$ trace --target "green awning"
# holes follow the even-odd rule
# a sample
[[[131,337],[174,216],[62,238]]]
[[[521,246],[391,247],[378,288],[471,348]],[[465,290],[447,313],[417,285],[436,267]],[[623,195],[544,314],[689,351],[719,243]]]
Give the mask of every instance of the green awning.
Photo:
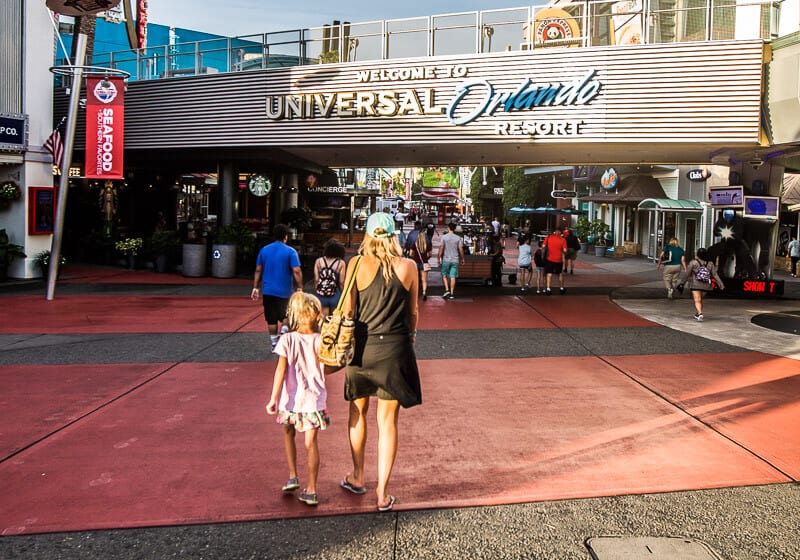
[[[680,212],[691,212],[700,213],[704,210],[702,206],[699,202],[692,200],[686,200],[663,198],[648,198],[639,203],[638,208],[642,210],[656,210]]]

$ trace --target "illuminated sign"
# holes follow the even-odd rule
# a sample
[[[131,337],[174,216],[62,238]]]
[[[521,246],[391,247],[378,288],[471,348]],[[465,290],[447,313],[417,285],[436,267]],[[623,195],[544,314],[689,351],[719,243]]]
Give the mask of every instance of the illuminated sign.
[[[697,182],[702,182],[707,180],[711,176],[711,172],[706,168],[702,169],[697,169],[691,170],[687,172],[687,177],[690,181]]]
[[[614,189],[617,185],[619,180],[619,176],[614,168],[610,168],[605,171],[601,177],[601,186],[606,190],[610,190]]]
[[[741,207],[743,203],[743,186],[729,186],[731,187],[716,188],[709,190],[709,201],[712,206]]]
[[[577,197],[577,192],[573,190],[555,190],[550,193],[553,198],[573,198]]]
[[[778,219],[780,215],[780,206],[778,197],[755,196],[744,196],[744,208],[743,217],[748,218]]]
[[[784,280],[758,280],[732,279],[725,278],[725,294],[741,294],[757,296],[779,296],[784,294]]]

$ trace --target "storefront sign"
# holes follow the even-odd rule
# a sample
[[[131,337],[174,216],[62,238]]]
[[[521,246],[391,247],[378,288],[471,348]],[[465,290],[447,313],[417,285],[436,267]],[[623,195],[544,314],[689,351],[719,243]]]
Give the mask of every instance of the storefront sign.
[[[687,177],[690,181],[697,182],[702,182],[707,180],[711,175],[710,169],[704,168],[702,169],[694,169],[687,172]]]
[[[562,107],[587,105],[601,93],[602,85],[596,77],[597,70],[591,69],[575,77],[572,81],[559,82],[543,81],[539,83],[523,77],[515,89],[503,91],[498,89],[489,80],[482,78],[467,79],[455,88],[454,96],[449,100],[437,99],[436,88],[412,89],[358,90],[340,92],[266,96],[266,117],[271,120],[329,118],[382,118],[410,115],[445,115],[452,125],[464,126],[482,117],[493,117],[498,111],[508,113],[533,110],[540,107]],[[446,77],[466,77],[469,73],[468,67],[461,65],[435,67],[415,67],[403,69],[382,69],[355,72],[355,81],[363,83],[381,82],[385,80],[403,80],[408,81]],[[494,130],[497,135],[553,136],[574,136],[580,133],[581,120],[551,120],[539,118],[535,121],[497,123]]]
[[[124,79],[120,77],[99,78],[91,76],[87,81],[86,122],[86,177],[100,179],[123,179],[123,144],[124,122]]]
[[[261,197],[268,195],[271,191],[272,187],[271,182],[268,178],[257,174],[256,176],[252,177],[248,183],[248,187],[250,191],[254,196]]]
[[[18,114],[0,113],[0,150],[4,150],[23,151],[26,147],[27,116]]]
[[[783,295],[784,291],[784,280],[754,280],[732,279],[724,279],[725,289],[724,293],[729,294],[733,294],[740,293],[749,295],[778,296]]]
[[[317,185],[313,186],[310,186],[307,188],[307,192],[312,193],[335,194],[351,194],[353,191],[353,189],[349,189],[345,186],[328,186]]]
[[[573,198],[577,197],[577,192],[573,190],[555,190],[550,193],[553,198]]]

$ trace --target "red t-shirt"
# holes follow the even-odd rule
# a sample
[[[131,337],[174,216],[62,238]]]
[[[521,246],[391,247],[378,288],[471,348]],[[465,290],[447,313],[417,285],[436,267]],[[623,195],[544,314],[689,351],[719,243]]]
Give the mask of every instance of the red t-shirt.
[[[560,236],[550,234],[545,240],[543,245],[547,247],[547,260],[554,263],[563,262],[563,255],[567,247],[566,239]]]

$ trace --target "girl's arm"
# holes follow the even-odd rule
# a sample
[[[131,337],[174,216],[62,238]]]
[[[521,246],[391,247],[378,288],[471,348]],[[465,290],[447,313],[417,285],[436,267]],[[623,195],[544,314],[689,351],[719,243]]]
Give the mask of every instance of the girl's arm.
[[[287,362],[286,357],[280,355],[279,357],[274,376],[272,392],[269,401],[266,406],[267,413],[272,415],[277,413],[277,404],[285,379],[287,368]]]

